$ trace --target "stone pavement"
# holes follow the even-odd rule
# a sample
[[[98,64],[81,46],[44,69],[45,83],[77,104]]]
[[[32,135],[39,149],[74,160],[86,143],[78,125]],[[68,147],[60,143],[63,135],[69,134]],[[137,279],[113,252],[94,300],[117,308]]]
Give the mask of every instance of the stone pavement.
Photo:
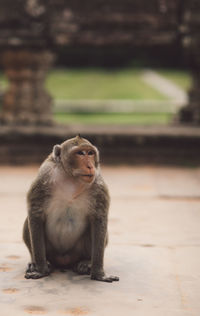
[[[113,283],[104,283],[90,280],[88,276],[78,276],[71,272],[62,273],[56,270],[51,276],[38,280],[24,280],[24,271],[29,258],[28,252],[21,240],[21,231],[26,212],[25,194],[37,171],[37,167],[0,167],[0,203],[1,207],[0,236],[1,257],[0,262],[0,315],[16,316],[31,315],[66,315],[123,316],[127,315],[142,316],[200,316],[200,310],[200,204],[200,168],[140,167],[132,167],[120,166],[103,168],[103,174],[110,188],[112,201],[111,205],[109,225],[110,238],[105,257],[105,269],[108,273],[120,276],[120,281]]]

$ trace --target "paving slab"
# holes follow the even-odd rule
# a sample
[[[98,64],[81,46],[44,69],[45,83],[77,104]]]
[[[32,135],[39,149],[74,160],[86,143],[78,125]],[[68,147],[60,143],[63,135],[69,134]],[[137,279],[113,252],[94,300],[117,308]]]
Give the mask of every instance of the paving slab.
[[[149,166],[143,167],[133,167],[119,166],[102,168],[105,179],[109,186],[112,200],[111,205],[109,223],[109,245],[106,250],[105,259],[105,271],[120,276],[120,281],[111,284],[89,280],[89,276],[79,276],[70,271],[63,273],[56,271],[46,278],[35,280],[25,280],[24,271],[29,258],[28,252],[22,241],[22,227],[26,214],[26,193],[31,182],[36,175],[38,166],[26,167],[9,167],[0,167],[0,201],[1,205],[0,238],[1,257],[0,262],[0,315],[87,315],[108,316],[112,315],[157,316],[200,316],[200,232],[199,228],[200,216],[200,168],[177,168]]]

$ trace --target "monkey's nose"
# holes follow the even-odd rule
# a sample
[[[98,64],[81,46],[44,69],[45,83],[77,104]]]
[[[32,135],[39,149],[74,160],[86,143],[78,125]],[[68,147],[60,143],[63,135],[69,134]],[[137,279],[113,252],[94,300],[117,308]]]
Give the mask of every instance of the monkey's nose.
[[[89,162],[87,163],[87,167],[89,170],[93,169],[93,165]]]
[[[92,165],[88,165],[87,168],[89,174],[93,175],[94,173],[94,167]]]

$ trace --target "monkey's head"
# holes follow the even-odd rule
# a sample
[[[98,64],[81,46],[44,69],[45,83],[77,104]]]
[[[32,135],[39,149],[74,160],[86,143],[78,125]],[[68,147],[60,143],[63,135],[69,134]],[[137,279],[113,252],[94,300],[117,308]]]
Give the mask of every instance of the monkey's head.
[[[94,146],[87,140],[78,135],[74,138],[67,140],[60,145],[55,145],[53,149],[53,158],[56,163],[61,164],[65,172],[69,175],[79,179],[84,182],[89,183],[93,182],[98,171],[99,161],[99,153],[96,147]]]

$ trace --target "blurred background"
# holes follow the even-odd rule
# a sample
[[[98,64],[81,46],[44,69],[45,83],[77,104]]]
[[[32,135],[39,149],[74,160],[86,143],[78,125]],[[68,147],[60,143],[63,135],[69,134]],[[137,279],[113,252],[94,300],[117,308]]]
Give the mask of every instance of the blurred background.
[[[1,207],[0,236],[0,305],[5,315],[47,314],[56,315],[122,315],[127,314],[144,315],[189,316],[199,315],[200,307],[199,294],[200,238],[199,231],[200,211],[200,0],[194,0],[0,0],[0,203]],[[99,148],[103,175],[109,187],[111,198],[109,224],[110,240],[105,260],[106,272],[120,276],[120,282],[113,286],[91,282],[88,277],[76,275],[69,271],[64,274],[57,271],[48,278],[36,281],[25,280],[23,275],[30,256],[21,239],[22,226],[27,213],[26,194],[42,161],[48,156],[54,146],[79,133]]]
[[[130,144],[135,148],[134,153],[138,152],[139,159],[158,162],[162,157],[155,156],[155,146],[159,149],[165,136],[166,149],[163,158],[171,149],[176,149],[182,139],[182,148],[178,160],[182,160],[183,156],[188,154],[188,135],[192,137],[191,157],[199,155],[197,136],[199,132],[198,127],[200,123],[200,58],[199,19],[197,18],[200,8],[198,1],[163,0],[107,1],[86,1],[83,6],[79,1],[49,0],[15,0],[0,0],[0,14],[0,54],[1,58],[0,87],[1,130],[0,135],[3,147],[0,161],[27,162],[40,162],[51,147],[54,141],[61,141],[77,133],[88,136],[101,147],[107,161],[112,161],[115,156],[116,137],[121,146],[122,154],[119,160],[131,163],[137,161],[130,149]],[[36,155],[32,153],[30,147],[39,141],[43,143]],[[16,158],[8,157],[10,146]],[[145,151],[148,146],[153,150]]]

